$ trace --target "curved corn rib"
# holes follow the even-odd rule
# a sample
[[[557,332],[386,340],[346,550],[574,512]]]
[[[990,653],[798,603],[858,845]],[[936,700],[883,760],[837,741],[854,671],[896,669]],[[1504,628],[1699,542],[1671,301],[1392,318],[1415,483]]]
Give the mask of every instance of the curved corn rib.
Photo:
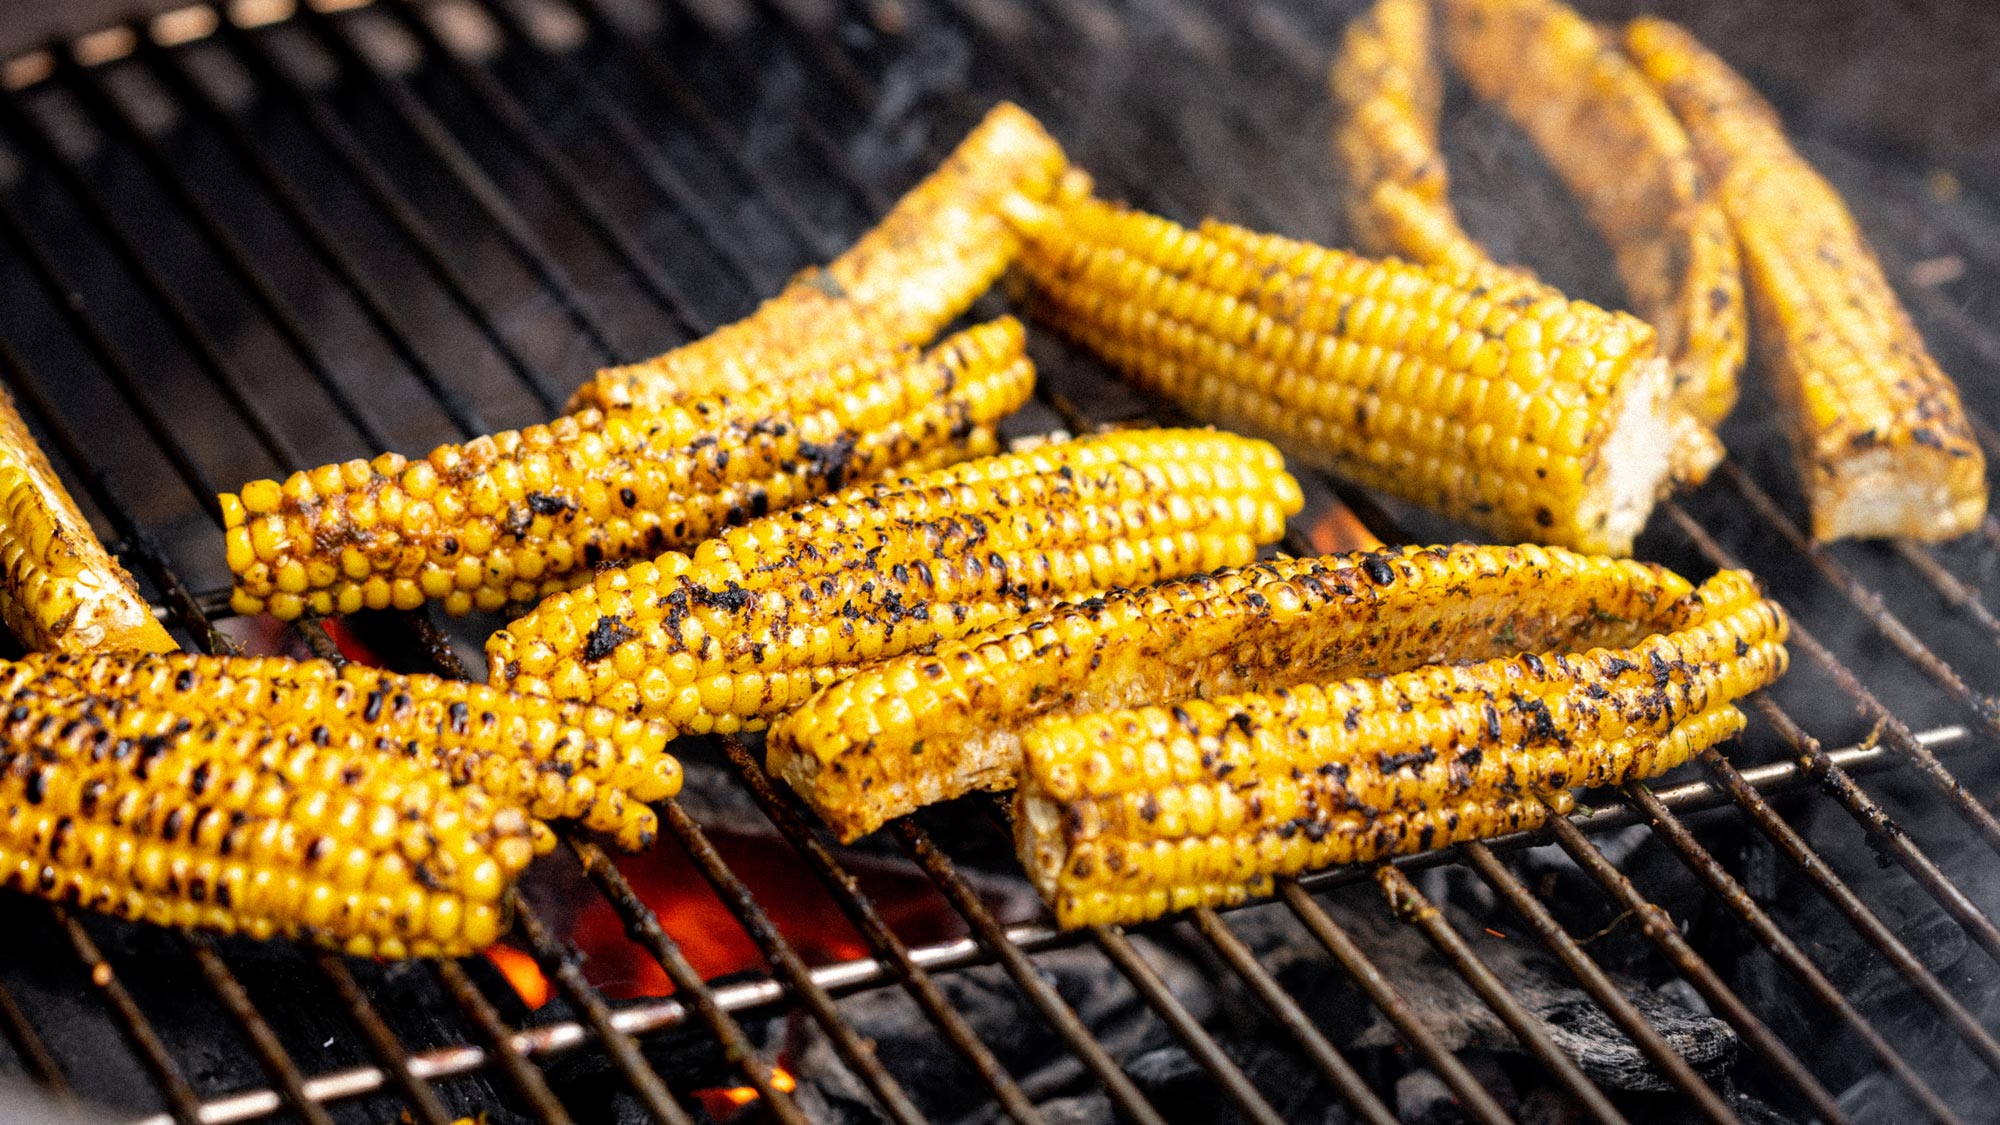
[[[495,683],[665,719],[679,732],[750,730],[866,663],[969,632],[1063,599],[1250,560],[1303,502],[1277,453],[1263,442],[1203,431],[1126,431],[968,463],[925,476],[859,488],[734,529],[695,550],[601,575],[591,586],[554,597],[491,638],[487,652]]]
[[[771,771],[786,778],[844,839],[857,838],[896,815],[973,790],[1010,788],[1020,774],[1020,728],[1045,714],[1075,714],[1399,671],[1442,662],[1485,660],[1515,654],[1632,647],[1654,632],[1671,632],[1705,616],[1762,604],[1748,576],[1724,571],[1698,591],[1664,568],[1549,549],[1459,546],[1278,560],[1064,606],[876,666],[826,690],[775,724],[767,740]]]
[[[1022,261],[1038,314],[1096,351],[1145,388],[1170,398],[1205,420],[1276,438],[1308,461],[1500,534],[1617,554],[1626,553],[1675,465],[1666,369],[1651,358],[1651,330],[1635,319],[1571,300],[1506,270],[1427,270],[1394,261],[1379,262],[1210,224],[1196,232],[1156,217],[1085,198],[1016,213],[1029,235]],[[1240,247],[1260,244],[1274,257],[1296,246],[1289,265],[1252,261]]]
[[[661,406],[695,396],[733,394],[848,361],[888,346],[923,344],[964,311],[999,278],[1018,250],[1018,239],[999,214],[1009,199],[1046,200],[1066,164],[1062,150],[1030,115],[1008,103],[997,105],[936,171],[905,195],[875,228],[828,266],[807,270],[747,318],[655,359],[602,372],[576,394],[570,409]]]
[[[1559,0],[1442,0],[1445,48],[1475,91],[1504,110],[1533,140],[1612,248],[1633,309],[1657,331],[1659,352],[1669,358],[1675,371],[1677,399],[1701,422],[1714,426],[1733,408],[1748,335],[1737,246],[1716,191],[1703,175],[1689,138],[1661,96],[1613,40]]]
[[[669,734],[663,726],[596,708],[424,675],[400,676],[367,667],[271,657],[104,655],[31,656],[0,666],[0,704],[31,710],[35,700],[65,700],[95,708],[140,708],[249,729],[283,724],[332,739],[361,738],[378,751],[407,758],[460,785],[472,785],[541,819],[570,819],[614,836],[622,847],[636,851],[652,844],[658,820],[648,805],[678,794],[683,776],[678,761],[664,750]]]
[[[496,941],[508,924],[503,895],[533,854],[528,816],[472,788],[456,788],[434,770],[382,751],[357,734],[323,735],[295,725],[245,726],[130,705],[25,693],[17,695],[0,734],[0,875],[17,889],[124,918],[256,937],[299,936],[355,956],[461,956]]]
[[[1375,255],[1397,255],[1423,264],[1480,265],[1489,259],[1483,248],[1463,231],[1449,202],[1446,166],[1439,146],[1438,127],[1442,101],[1442,80],[1435,54],[1431,0],[1379,0],[1348,24],[1328,76],[1337,117],[1332,142],[1346,180],[1346,210],[1350,231],[1363,252]]]
[[[893,350],[733,399],[704,398],[641,412],[581,412],[550,424],[439,448],[417,463],[394,454],[294,474],[284,482],[256,481],[222,497],[235,610],[291,620],[306,611],[350,613],[365,608],[412,608],[433,599],[454,616],[537,599],[583,581],[594,566],[697,541],[721,528],[916,462],[948,462],[991,446],[991,425],[1026,401],[1035,378],[1019,321],[1003,318],[957,334],[922,355]]]
[[[1790,146],[1776,113],[1751,86],[1683,29],[1659,19],[1640,19],[1629,26],[1625,46],[1685,125],[1705,169],[1714,182],[1744,256],[1759,342],[1793,446],[1810,509],[1815,539],[1891,536],[1945,540],[1976,528],[1988,507],[1983,455],[1974,438],[1953,383],[1931,357],[1838,193]]]
[[[166,653],[179,647],[155,618],[130,575],[106,552],[6,394],[0,391],[0,617],[25,648],[74,652],[123,648]]]

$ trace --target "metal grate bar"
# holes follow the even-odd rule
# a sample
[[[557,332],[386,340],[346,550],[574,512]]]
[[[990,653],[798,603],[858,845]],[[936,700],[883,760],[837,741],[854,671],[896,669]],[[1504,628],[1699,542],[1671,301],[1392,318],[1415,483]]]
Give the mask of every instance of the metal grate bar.
[[[669,204],[695,228],[702,243],[713,251],[748,294],[761,294],[774,290],[786,277],[754,264],[716,211],[674,167],[668,156],[626,109],[606,94],[568,53],[539,54],[538,61],[559,76],[564,85],[577,94],[598,120],[608,127],[621,152],[633,158],[635,167],[658,198]],[[496,0],[481,6],[516,43],[532,48],[533,40],[507,3]]]
[[[971,927],[982,948],[1001,965],[1015,985],[1099,1081],[1122,1116],[1135,1125],[1165,1125],[1165,1120],[1143,1095],[1028,958],[928,834],[913,818],[903,817],[894,824],[907,849],[939,889]]]
[[[74,1104],[74,1097],[58,1063],[10,990],[0,986],[0,1030],[21,1060],[30,1078],[39,1087],[65,1103]]]
[[[349,170],[373,206],[411,248],[440,287],[544,409],[554,410],[562,398],[549,373],[517,351],[471,291],[470,283],[450,259],[437,235],[389,180],[360,151],[360,146],[325,106],[301,94],[287,101],[303,117],[309,132]],[[297,84],[260,44],[232,24],[225,24],[222,38],[263,84],[274,91],[299,94]],[[149,48],[156,56],[161,50],[149,41]]]
[[[1968,933],[1987,952],[2000,961],[2000,930],[1885,813],[1884,809],[1843,771],[1824,767],[1815,755],[1809,759],[1810,767],[1820,771],[1823,783],[1880,846],[1886,849]],[[1889,744],[1915,761],[1935,764],[1937,775],[1920,766],[1920,771],[1952,799],[1955,806],[1979,804],[1917,739],[1901,737],[1908,732],[1877,704],[1863,708],[1880,723],[1879,733],[1889,735]],[[1792,622],[1790,641],[1829,671],[1850,696],[1873,703],[1873,697],[1799,622]],[[1668,512],[1704,555],[1718,566],[1736,566],[1734,559],[1676,503],[1668,502]],[[1759,708],[1782,734],[1804,732],[1767,699],[1759,697]],[[1815,743],[1788,738],[1795,751],[1804,756]]]
[[[551,934],[545,922],[524,903],[517,903],[516,922],[544,973],[556,982],[565,997],[582,1009],[599,1043],[607,1050],[619,1072],[654,1119],[667,1125],[693,1125],[692,1118],[675,1100],[662,1078],[642,1056],[632,1037],[616,1027],[604,998],[584,977],[573,956]]]
[[[1119,927],[1091,927],[1092,937],[1118,970],[1133,984],[1148,1005],[1160,1016],[1186,1048],[1217,1081],[1245,1118],[1261,1125],[1282,1125],[1283,1119],[1241,1071],[1212,1036],[1167,987]]]
[[[1813,852],[1796,830],[1785,822],[1733,764],[1713,749],[1704,753],[1703,763],[1736,802],[1884,958],[1896,967],[1900,975],[1941,1014],[1994,1073],[2000,1075],[2000,1043],[1949,992],[1875,912]],[[1800,745],[1809,738],[1801,733]]]
[[[119,141],[136,149],[144,164],[194,226],[204,242],[215,249],[231,276],[241,285],[296,358],[362,440],[375,448],[386,448],[389,441],[335,377],[294,312],[252,262],[250,254],[207,205],[194,195],[156,142],[133,119],[129,110],[99,86],[75,61],[72,52],[59,52],[57,78],[80,99],[98,123]]]
[[[485,1044],[487,1061],[496,1065],[508,1083],[539,1118],[550,1125],[573,1125],[570,1115],[555,1097],[541,1071],[528,1061],[493,1005],[470,979],[456,961],[437,962],[437,973],[458,1005],[471,1017],[475,1033]]]
[[[1503,1125],[1510,1119],[1493,1097],[1450,1050],[1427,1029],[1408,1003],[1340,925],[1293,879],[1279,881],[1279,894],[1296,917],[1331,954],[1374,1004],[1455,1095],[1462,1110],[1484,1125]]]
[[[1918,1076],[1907,1062],[1826,978],[1793,940],[1787,936],[1713,856],[1703,849],[1684,823],[1662,805],[1645,784],[1633,781],[1622,787],[1622,793],[1640,809],[1648,824],[1665,838],[1682,860],[1771,952],[1776,960],[1805,984],[1809,992],[1857,1035],[1936,1122],[1948,1123],[1960,1120],[1929,1085]]]
[[[1693,1102],[1708,1119],[1721,1125],[1729,1125],[1740,1120],[1723,1099],[1704,1081],[1549,912],[1484,843],[1473,841],[1461,846],[1465,858],[1500,895],[1552,953],[1556,955],[1598,1005],[1639,1048],[1658,1071]]]
[[[434,232],[338,117],[303,87],[256,35],[226,25],[222,37],[236,56],[286,105],[299,114],[314,138],[331,151],[377,208],[437,271],[462,307],[482,321],[489,319],[469,293],[469,287],[458,270],[450,265]],[[414,99],[399,99],[400,88],[386,86],[392,110],[460,184],[518,261],[529,270],[587,342],[605,359],[616,361],[626,355],[592,306],[581,299],[576,285],[499,190]],[[505,352],[513,351],[496,330],[488,338]],[[352,66],[366,66],[358,60],[342,60]],[[560,401],[551,384],[550,400]]]
[[[1192,911],[1192,921],[1204,938],[1220,953],[1233,971],[1246,982],[1271,1014],[1302,1047],[1311,1062],[1361,1118],[1375,1125],[1396,1125],[1397,1118],[1367,1084],[1350,1062],[1330,1043],[1278,981],[1257,961],[1254,955],[1212,908],[1202,907]]]
[[[333,953],[319,952],[314,957],[321,974],[331,983],[362,1033],[378,1066],[382,1067],[421,1125],[450,1125],[454,1118],[435,1090],[411,1071],[409,1053],[383,1019],[344,961]]]
[[[901,983],[932,1023],[942,1030],[951,1046],[970,1065],[1010,1116],[1021,1122],[1045,1121],[1002,1065],[947,1000],[932,978],[910,958],[909,951],[831,852],[736,737],[723,736],[724,751],[764,813],[792,847],[805,857],[818,879],[884,964]]]
[[[412,4],[392,4],[384,6],[467,91],[518,147],[593,233],[649,296],[691,339],[713,328],[713,320],[699,312],[693,302],[613,216],[610,209],[513,96],[484,70],[464,61],[441,42],[425,16]],[[345,45],[344,55],[356,56],[351,34],[343,21],[316,13],[307,5],[305,22],[322,33],[322,38],[339,38]],[[370,72],[381,78],[379,70],[371,67]]]
[[[157,1084],[173,1121],[181,1125],[200,1125],[199,1102],[188,1080],[111,965],[77,919],[63,906],[50,906],[51,913],[65,932],[73,951],[86,968],[89,979],[117,1018],[120,1028]]]
[[[299,459],[295,448],[278,430],[267,409],[249,402],[248,391],[210,333],[121,228],[111,209],[74,163],[64,155],[32,113],[26,111],[13,95],[0,96],[0,122],[9,132],[26,140],[28,152],[54,171],[109,248],[163,315],[170,332],[184,347],[206,379],[234,401],[244,402],[243,419],[250,433],[269,456],[282,465]]]
[[[1420,929],[1533,1056],[1543,1064],[1580,1108],[1593,1118],[1610,1125],[1627,1120],[1584,1074],[1576,1061],[1555,1045],[1545,1025],[1528,1011],[1444,918],[1443,912],[1431,903],[1401,870],[1387,863],[1375,867],[1376,878],[1395,917]]]
[[[789,1093],[775,1087],[772,1066],[754,1047],[746,1033],[659,922],[658,915],[642,901],[606,853],[595,844],[573,835],[566,838],[588,876],[613,904],[632,937],[652,955],[674,983],[676,996],[692,997],[696,1015],[703,1020],[759,1096],[764,1109],[786,1125],[807,1125],[807,1120]]]
[[[596,38],[638,69],[652,89],[671,103],[678,118],[692,124],[701,134],[710,152],[718,156],[734,177],[771,208],[791,241],[807,248],[818,259],[830,258],[845,248],[823,225],[811,221],[800,209],[790,193],[770,191],[766,178],[752,168],[738,139],[730,136],[711,108],[663,60],[659,51],[632,49],[630,38],[611,25],[594,0],[566,0],[566,6],[584,20]],[[599,81],[594,73],[586,68],[584,78],[595,86]]]
[[[789,989],[804,1003],[843,1061],[867,1087],[882,1109],[901,1124],[920,1122],[924,1119],[898,1083],[877,1060],[872,1045],[861,1039],[839,1013],[826,989],[819,984],[752,894],[721,858],[696,822],[672,799],[658,806],[666,824]]]
[[[276,1082],[286,1108],[311,1125],[332,1125],[332,1119],[321,1105],[307,1097],[303,1088],[303,1075],[240,982],[215,950],[208,936],[190,934],[183,938],[213,993],[220,999],[246,1037],[261,1066]]]
[[[150,49],[149,41],[141,37],[141,54],[152,66],[151,71],[182,104],[193,106],[214,128],[226,146],[298,232],[312,257],[325,267],[355,301],[378,336],[442,408],[454,425],[469,433],[486,432],[487,424],[461,391],[444,384],[416,348],[408,330],[377,285],[373,283],[297,187],[290,183],[232,114],[198,80],[178,53]]]
[[[1557,843],[1638,920],[1643,933],[1667,955],[1676,968],[1758,1053],[1773,1065],[1827,1123],[1847,1122],[1847,1117],[1824,1086],[1727,985],[1682,936],[1670,915],[1645,897],[1568,818],[1552,817],[1550,821]]]

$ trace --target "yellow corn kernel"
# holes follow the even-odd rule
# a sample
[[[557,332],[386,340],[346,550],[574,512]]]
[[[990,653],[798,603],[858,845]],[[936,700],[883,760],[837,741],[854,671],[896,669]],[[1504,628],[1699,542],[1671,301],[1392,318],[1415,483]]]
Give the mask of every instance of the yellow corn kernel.
[[[1744,260],[1759,349],[1793,445],[1817,540],[1857,537],[1951,538],[1978,527],[1988,507],[1984,462],[1952,381],[1930,356],[1839,194],[1789,143],[1776,112],[1749,84],[1681,27],[1650,17],[1630,24],[1624,46],[1684,124],[1705,172],[1713,182]]]
[[[1751,628],[1783,634],[1779,612],[1741,572],[1722,572],[1698,590],[1665,568],[1550,548],[1461,546],[1272,561],[1062,606],[872,667],[828,689],[774,724],[767,740],[770,770],[792,784],[843,839],[857,838],[892,817],[978,788],[1009,788],[1020,772],[1020,728],[1037,717],[1249,692],[1505,656],[1632,648],[1656,633],[1671,634],[1722,619],[1754,643]],[[1703,633],[1702,641],[1733,650],[1737,633],[1716,640]]]
[[[1146,389],[1164,395],[1202,419],[1275,438],[1302,459],[1508,537],[1624,555],[1676,469],[1668,371],[1652,357],[1652,331],[1636,319],[1565,299],[1517,273],[1488,267],[1422,269],[1395,261],[1376,262],[1210,222],[1198,231],[1083,196],[1018,215],[1028,236],[1022,262],[1037,314],[1089,347]],[[1522,366],[1507,341],[1523,320],[1538,324],[1540,365]],[[1556,412],[1544,425],[1530,422],[1539,408]],[[1474,363],[1502,374],[1482,380]]]
[[[504,922],[506,888],[533,856],[530,820],[521,810],[473,788],[455,788],[432,768],[378,751],[361,735],[322,736],[299,726],[216,721],[84,697],[18,697],[0,729],[0,878],[20,890],[125,918],[262,936],[295,936],[361,956],[463,956],[491,942]]]
[[[179,646],[158,622],[131,577],[104,548],[38,446],[8,396],[0,392],[0,617],[25,648],[72,652],[125,648],[156,652],[174,651]],[[235,517],[227,547],[231,558],[249,565],[242,528],[243,510],[225,507],[225,520]]]
[[[1662,97],[1612,38],[1558,0],[1443,0],[1445,44],[1458,69],[1481,96],[1499,105],[1535,142],[1612,248],[1633,309],[1657,331],[1659,352],[1671,360],[1676,378],[1675,396],[1698,420],[1713,427],[1733,408],[1747,340],[1741,270],[1734,236],[1714,185],[1703,174],[1688,135]]]
[[[550,599],[488,640],[487,652],[494,684],[510,684],[532,675],[540,690],[671,718],[684,731],[753,729],[864,663],[965,633],[1060,600],[1251,560],[1260,544],[1276,540],[1303,500],[1275,450],[1262,442],[1206,431],[1123,431],[967,463],[921,476],[854,489],[732,529],[687,557],[663,556],[649,569],[607,573],[588,586]]]
[[[681,765],[664,749],[673,732],[663,724],[611,715],[596,708],[424,675],[400,676],[365,667],[271,657],[110,654],[34,655],[0,666],[0,700],[31,704],[38,700],[84,700],[112,707],[136,707],[247,727],[291,723],[319,738],[364,738],[368,746],[413,760],[459,784],[475,784],[499,799],[514,801],[538,819],[572,819],[611,836],[633,851],[651,844],[658,820],[648,805],[679,793]]]
[[[702,398],[638,412],[584,412],[549,423],[432,451],[425,474],[390,454],[304,499],[288,498],[273,482],[252,482],[271,509],[252,528],[249,554],[232,545],[228,556],[238,592],[265,601],[278,616],[295,617],[302,603],[277,597],[324,589],[341,605],[356,586],[370,608],[413,608],[429,597],[461,611],[489,590],[508,600],[529,600],[577,585],[594,566],[697,541],[728,525],[915,463],[951,462],[991,443],[991,425],[1026,401],[1034,376],[1019,322],[1004,318],[959,333],[925,353],[892,349],[732,399]],[[410,481],[420,484],[426,498],[412,499]],[[290,482],[307,482],[317,474],[299,472]]]
[[[839,364],[888,346],[919,345],[933,338],[997,280],[1018,251],[1019,239],[999,214],[1011,199],[1046,200],[1065,166],[1063,151],[1028,113],[1001,102],[934,172],[903,197],[874,229],[827,267],[807,270],[747,318],[655,359],[604,371],[577,393],[570,409],[654,406],[697,396],[738,393]]]

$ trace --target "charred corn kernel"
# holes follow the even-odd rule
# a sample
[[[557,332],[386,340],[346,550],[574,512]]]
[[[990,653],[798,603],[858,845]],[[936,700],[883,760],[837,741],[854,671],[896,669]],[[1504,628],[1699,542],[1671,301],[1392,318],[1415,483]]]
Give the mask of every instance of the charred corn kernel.
[[[543,819],[571,819],[615,837],[621,846],[636,851],[650,845],[657,832],[657,817],[647,805],[678,794],[683,776],[678,761],[665,751],[669,728],[597,708],[423,675],[400,676],[361,666],[271,657],[115,654],[35,656],[0,665],[0,703],[30,711],[38,699],[83,700],[97,706],[147,708],[223,723],[296,725],[320,738],[360,737],[382,751],[410,758],[456,783],[482,789]]]
[[[487,654],[495,683],[662,717],[684,732],[751,730],[862,664],[982,628],[1062,599],[1248,561],[1278,536],[1302,499],[1275,450],[1259,441],[1204,430],[1123,431],[976,461],[918,477],[860,487],[732,529],[688,555],[671,555],[600,576],[587,587],[553,597],[488,640]]]
[[[1473,798],[1435,808],[1343,811],[1328,815],[1315,835],[1251,812],[1245,801],[1243,824],[1233,833],[1136,844],[1123,841],[1086,841],[1067,851],[1061,845],[1061,826],[1017,821],[1016,831],[1025,866],[1043,888],[1061,928],[1136,922],[1200,906],[1233,906],[1272,893],[1274,876],[1339,864],[1359,863],[1468,840],[1539,828],[1553,815],[1566,815],[1576,804],[1569,790],[1501,798]],[[1024,811],[1040,816],[1039,802]],[[1129,880],[1115,878],[1127,869],[1134,873]],[[1111,878],[1091,885],[1101,871]]]
[[[1751,86],[1683,29],[1659,19],[1640,19],[1629,26],[1625,46],[1683,123],[1721,199],[1744,260],[1759,349],[1793,445],[1817,540],[1887,536],[1941,541],[1971,530],[1983,519],[1988,501],[1983,458],[1963,411],[1956,387],[1928,353],[1839,194],[1791,147],[1776,113]]]
[[[456,788],[434,770],[380,750],[358,733],[323,737],[300,726],[213,721],[115,701],[18,694],[0,729],[0,879],[29,893],[126,918],[263,937],[295,936],[360,956],[462,956],[491,943],[505,926],[505,891],[532,856],[530,820],[520,809],[474,788]]]
[[[1380,262],[1210,223],[1198,231],[1088,198],[1077,185],[1059,206],[1015,211],[1028,233],[1022,264],[1038,315],[1094,350],[1146,389],[1165,395],[1204,420],[1274,437],[1305,460],[1503,535],[1616,554],[1626,553],[1674,468],[1667,370],[1652,357],[1652,331],[1636,319],[1574,301],[1517,274],[1490,267],[1427,270],[1392,260]],[[1538,341],[1529,351],[1508,342],[1529,335]]]
[[[1085,924],[1077,905],[1107,893],[1126,911],[1236,879],[1246,895],[1275,875],[1429,847],[1515,827],[1505,812],[1526,798],[1659,775],[1741,730],[1745,719],[1732,703],[1785,671],[1784,620],[1769,603],[1754,601],[1682,632],[1651,636],[1632,649],[1529,655],[1211,699],[1040,720],[1022,731],[1024,766],[1017,798],[1017,840],[1023,862],[1064,925]],[[1369,834],[1382,819],[1436,810],[1444,814],[1387,840]],[[1139,921],[1151,914],[1128,913],[1089,921]]]
[[[0,391],[0,617],[25,648],[73,652],[126,648],[163,653],[179,647],[155,618],[130,575],[107,552],[64,487],[7,395]],[[245,516],[240,505],[223,512],[230,526],[229,552],[240,556],[239,534]]]
[[[1435,51],[1430,0],[1380,0],[1348,24],[1329,74],[1337,120],[1332,141],[1345,178],[1347,222],[1356,244],[1367,254],[1400,256],[1420,263],[1471,266],[1487,261],[1487,254],[1460,226],[1448,197],[1447,170],[1439,145],[1438,128],[1442,102],[1442,81]]]
[[[1065,166],[1063,151],[1028,113],[1002,102],[974,129],[937,170],[904,196],[874,229],[828,266],[805,271],[747,318],[653,360],[604,371],[577,393],[571,409],[662,405],[698,395],[733,394],[839,364],[888,346],[921,344],[931,339],[992,285],[1018,252],[1019,240],[1000,214],[1011,199],[1046,200]]]
[[[1672,634],[1741,611],[1777,616],[1746,574],[1725,571],[1697,590],[1665,568],[1549,548],[1455,546],[1272,561],[1063,606],[875,666],[825,690],[774,724],[767,741],[770,769],[793,785],[843,839],[854,839],[899,814],[973,790],[1009,788],[1020,774],[1020,728],[1037,717],[1283,688],[1362,674],[1389,674],[1435,664],[1636,646],[1654,633]]]
[[[907,465],[947,462],[987,448],[993,423],[1025,402],[1035,378],[1019,322],[1005,317],[955,335],[925,354],[896,349],[733,399],[707,398],[640,412],[581,412],[549,424],[436,449],[420,463],[387,453],[331,489],[310,484],[313,472],[293,474],[285,486],[253,481],[257,505],[273,530],[228,553],[238,595],[287,620],[303,610],[298,594],[324,590],[335,604],[351,604],[353,588],[370,608],[413,608],[429,597],[463,613],[481,592],[525,601],[576,585],[596,565],[694,542],[727,526]]]
[[[1633,309],[1657,330],[1659,351],[1674,365],[1676,398],[1700,421],[1714,426],[1733,408],[1748,335],[1737,246],[1718,194],[1702,171],[1686,132],[1658,92],[1611,37],[1558,0],[1442,0],[1445,46],[1460,72],[1482,97],[1499,105],[1535,142],[1611,246]]]

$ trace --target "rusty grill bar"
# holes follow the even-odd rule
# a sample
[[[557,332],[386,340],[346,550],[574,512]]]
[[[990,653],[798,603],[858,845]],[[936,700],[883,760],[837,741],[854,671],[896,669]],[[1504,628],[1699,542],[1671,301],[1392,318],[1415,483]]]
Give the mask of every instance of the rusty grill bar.
[[[209,652],[233,647],[216,559],[216,485],[542,419],[590,367],[663,349],[740,314],[793,270],[837,251],[998,96],[1023,101],[1116,193],[1185,220],[1208,213],[1324,240],[1337,238],[1318,91],[1338,18],[1307,2],[1201,6],[1178,0],[745,0],[657,10],[594,0],[451,0],[422,9],[385,0],[300,7],[233,4],[187,42],[135,26],[129,53],[86,61],[57,44],[37,81],[0,96],[0,139],[12,164],[0,201],[0,376],[179,629]],[[2000,740],[2000,711],[1979,689],[2000,630],[1988,593],[2000,528],[1989,518],[1981,544],[1811,550],[1789,506],[1733,462],[1702,493],[1667,505],[1641,547],[1681,567],[1752,565],[1798,618],[1795,676],[1759,703],[1735,764],[1712,750],[1697,779],[1628,787],[1548,830],[1284,882],[1277,898],[1479,1122],[1510,1117],[1316,895],[1372,880],[1391,914],[1416,928],[1517,1037],[1583,1119],[1622,1118],[1419,885],[1434,868],[1468,867],[1703,1119],[1738,1121],[1731,1099],[1689,1066],[1505,857],[1554,842],[1770,1072],[1758,1094],[1829,1123],[1847,1120],[1811,1042],[1787,1041],[1597,840],[1645,824],[1739,935],[1772,955],[1807,1006],[1844,1027],[1927,1116],[1950,1123],[1978,1109],[1944,1099],[1826,974],[1834,954],[1870,950],[1997,1077],[2000,1043],[1969,1006],[1965,979],[1942,980],[1839,869],[1857,862],[1894,866],[1985,955],[2000,963],[2000,927],[1942,859],[1897,821],[1942,801],[1979,847],[2000,847],[1989,771],[1971,789],[1938,756]],[[544,1121],[569,1121],[542,1064],[568,1052],[598,1052],[649,1117],[674,1124],[701,1116],[644,1047],[668,1032],[707,1036],[773,1118],[807,1120],[737,1016],[789,1006],[804,1014],[889,1120],[924,1120],[896,1073],[839,1011],[838,996],[901,987],[1003,1114],[1030,1123],[1042,1115],[939,983],[952,970],[994,963],[1128,1120],[1168,1121],[1035,966],[1037,953],[1088,944],[1132,984],[1245,1121],[1283,1116],[1122,931],[1004,924],[916,819],[891,833],[969,930],[967,938],[912,947],[899,937],[788,791],[764,775],[753,749],[727,738],[721,752],[754,805],[863,937],[870,958],[811,966],[685,807],[668,801],[661,822],[771,967],[769,975],[705,983],[672,931],[594,841],[570,836],[567,853],[677,990],[671,997],[614,1004],[591,984],[543,907],[521,898],[515,935],[578,1018],[521,1029],[506,1024],[490,979],[454,962],[399,971],[301,951],[296,972],[330,994],[366,1060],[316,1069],[275,1028],[232,943],[176,938],[177,977],[226,1012],[264,1084],[214,1089],[133,992],[159,965],[104,950],[126,928],[34,903],[61,939],[0,978],[0,1030],[27,1079],[65,1095],[75,1066],[16,990],[30,971],[79,972],[150,1083],[146,1110],[187,1125],[260,1119],[451,1121],[465,1075],[483,1075],[485,1095]],[[1381,1076],[1356,1069],[1217,911],[1174,921],[1240,978],[1296,1052],[1363,1121],[1395,1121]],[[1846,921],[1842,933],[1790,933],[1689,818],[1731,808]],[[1043,341],[1045,378],[1029,429],[1133,420],[1150,406]],[[2000,363],[2000,336],[1921,285],[1914,311],[1982,407]],[[411,1044],[393,1014],[394,976],[426,973],[463,1019],[443,1044]],[[1313,522],[1339,495],[1384,540],[1425,538],[1425,520],[1331,486],[1286,544],[1313,551]],[[388,616],[406,657],[444,675],[467,673],[449,634],[421,612]],[[1858,846],[1825,855],[1773,803],[1838,806],[1859,828]],[[1177,68],[1193,93],[1181,103],[1102,76],[1133,65]],[[1546,192],[1519,201],[1536,232],[1575,222]],[[315,655],[342,658],[323,623],[307,621],[294,634]],[[1730,438],[1764,466],[1775,439],[1746,425]],[[2000,261],[1969,242],[1949,247],[1993,281]],[[1894,173],[1841,155],[1835,179]],[[1892,268],[1920,249],[1889,240]]]

